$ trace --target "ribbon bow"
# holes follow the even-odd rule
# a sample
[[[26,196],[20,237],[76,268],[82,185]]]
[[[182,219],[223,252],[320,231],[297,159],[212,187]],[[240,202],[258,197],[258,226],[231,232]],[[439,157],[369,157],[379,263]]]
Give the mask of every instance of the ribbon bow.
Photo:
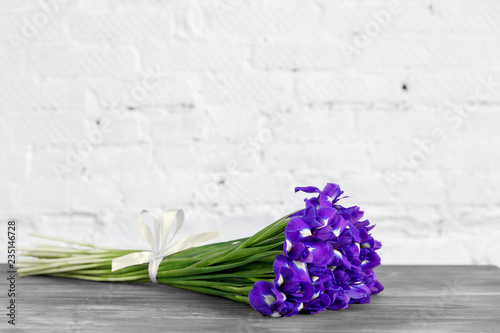
[[[148,211],[143,209],[139,214],[138,223],[138,230],[144,240],[150,244],[152,250],[132,253],[116,258],[112,260],[112,272],[130,266],[146,263],[149,263],[148,271],[150,279],[154,283],[158,283],[157,276],[159,266],[164,257],[189,248],[219,236],[221,232],[206,232],[189,236],[182,239],[177,242],[172,244],[174,237],[183,225],[184,219],[184,214],[183,210],[168,210],[164,212],[160,223],[155,215]],[[150,214],[153,220],[154,226],[153,232],[142,218],[145,213]],[[169,237],[170,231],[175,220],[175,229],[173,235]]]

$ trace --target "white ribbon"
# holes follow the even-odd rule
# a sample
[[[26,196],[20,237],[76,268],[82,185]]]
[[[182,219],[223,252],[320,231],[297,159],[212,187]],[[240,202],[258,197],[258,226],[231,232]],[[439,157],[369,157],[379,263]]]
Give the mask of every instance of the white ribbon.
[[[219,236],[221,232],[206,232],[186,237],[172,244],[174,237],[183,225],[184,219],[184,214],[183,210],[168,210],[164,212],[160,223],[155,215],[148,211],[143,209],[139,214],[138,223],[138,230],[141,235],[150,245],[152,250],[132,253],[116,258],[112,260],[112,272],[130,266],[146,263],[150,263],[148,269],[150,280],[154,283],[158,283],[157,276],[159,266],[164,257],[189,248]],[[153,220],[154,226],[153,232],[144,221],[142,217],[144,213],[150,214]],[[174,221],[176,222],[175,229],[171,238],[169,235]]]

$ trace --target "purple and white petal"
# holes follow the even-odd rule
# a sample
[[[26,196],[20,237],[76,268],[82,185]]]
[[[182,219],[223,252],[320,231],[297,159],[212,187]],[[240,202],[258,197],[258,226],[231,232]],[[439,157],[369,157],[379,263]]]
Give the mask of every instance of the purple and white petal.
[[[272,316],[275,312],[271,309],[271,305],[276,301],[275,293],[271,290],[273,289],[273,284],[267,281],[259,281],[254,284],[253,289],[249,293],[248,298],[251,306],[256,310],[262,314],[266,316]]]

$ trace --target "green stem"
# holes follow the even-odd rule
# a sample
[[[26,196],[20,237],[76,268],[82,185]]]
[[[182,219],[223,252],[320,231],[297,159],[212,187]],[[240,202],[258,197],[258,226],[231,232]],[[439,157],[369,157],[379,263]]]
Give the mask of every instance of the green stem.
[[[178,288],[185,289],[201,293],[218,296],[224,297],[235,301],[244,303],[249,304],[248,299],[248,295],[240,295],[232,293],[230,293],[218,290],[212,288],[200,287],[193,286],[177,285],[173,284],[172,287],[176,287]]]
[[[248,304],[248,294],[257,280],[273,281],[275,277],[273,271],[272,264],[276,255],[283,253],[284,231],[290,219],[286,216],[265,227],[251,237],[230,241],[216,243],[190,248],[164,258],[158,269],[157,278],[160,283],[176,287],[212,295],[221,296],[236,301]],[[149,282],[148,264],[133,265],[114,272],[111,271],[113,259],[131,253],[143,251],[110,249],[95,246],[91,244],[68,240],[57,237],[35,234],[38,237],[86,247],[85,249],[66,248],[57,246],[42,246],[32,249],[24,249],[22,255],[37,258],[33,260],[21,260],[18,266],[20,276],[33,275],[47,275],[96,281]]]

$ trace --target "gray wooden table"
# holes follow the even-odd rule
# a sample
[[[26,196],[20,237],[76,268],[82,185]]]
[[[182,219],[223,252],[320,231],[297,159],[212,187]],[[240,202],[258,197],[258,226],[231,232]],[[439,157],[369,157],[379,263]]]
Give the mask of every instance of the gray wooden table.
[[[327,311],[314,315],[300,315],[290,318],[271,318],[263,317],[247,305],[234,302],[225,299],[159,285],[149,284],[103,283],[41,276],[18,278],[16,282],[16,325],[14,331],[63,332],[100,332],[105,331],[122,332],[157,331],[166,332],[203,331],[226,332],[285,332],[296,331],[319,332],[359,332],[363,331],[386,332],[422,331],[431,332],[500,332],[500,269],[493,266],[395,266],[385,265],[377,269],[380,281],[385,285],[386,290],[373,298],[369,305],[353,305],[350,309],[339,311]],[[2,275],[2,312],[0,328],[2,332],[10,331],[6,314],[6,277]],[[1,265],[2,274],[6,275],[6,265]]]

